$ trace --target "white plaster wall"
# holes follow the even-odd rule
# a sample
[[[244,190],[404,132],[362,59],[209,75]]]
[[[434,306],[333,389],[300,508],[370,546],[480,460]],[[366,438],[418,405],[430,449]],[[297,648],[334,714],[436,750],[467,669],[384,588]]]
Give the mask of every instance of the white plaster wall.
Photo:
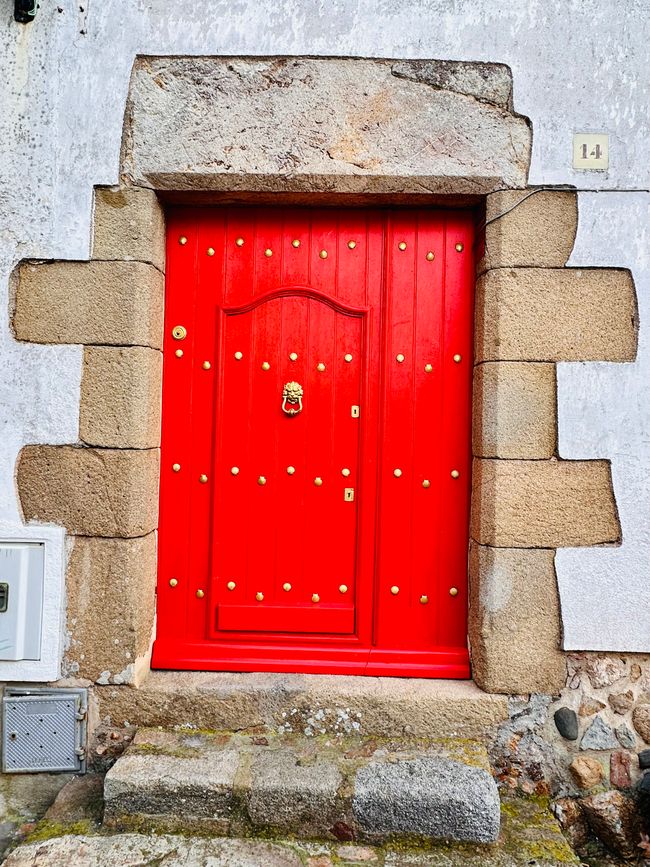
[[[621,266],[630,268],[635,276],[640,322],[638,361],[633,364],[558,364],[559,450],[562,457],[571,459],[607,457],[612,461],[613,484],[623,533],[622,546],[586,549],[565,549],[558,552],[556,562],[561,597],[565,647],[575,649],[647,651],[650,644],[650,607],[648,591],[650,580],[650,192],[629,193],[607,192],[580,194],[580,224],[570,265]]]
[[[8,277],[21,257],[84,258],[88,256],[92,186],[117,182],[121,131],[130,70],[135,54],[314,54],[499,61],[513,68],[515,108],[532,119],[535,133],[530,183],[571,184],[585,191],[616,190],[608,196],[586,192],[580,195],[581,222],[574,264],[628,265],[636,278],[642,312],[647,305],[647,260],[640,233],[645,197],[630,191],[649,189],[650,139],[647,133],[649,0],[510,0],[322,0],[74,0],[44,1],[34,24],[14,24],[9,0],[0,6],[0,467],[0,516],[3,534],[22,535],[13,479],[16,454],[25,442],[75,442],[81,359],[80,347],[41,347],[15,343],[8,330]],[[625,539],[621,550],[562,551],[557,559],[567,647],[650,650],[647,608],[640,583],[647,565],[650,464],[650,410],[643,385],[648,376],[648,341],[643,337],[639,361],[633,365],[578,365],[560,370],[560,438],[563,457],[610,457]],[[585,130],[610,132],[612,165],[608,173],[575,173],[571,168],[571,133]],[[52,605],[46,614],[49,632],[60,630],[60,614]],[[61,588],[63,558],[47,578]],[[14,676],[6,664],[0,663],[0,679]],[[62,553],[61,532],[51,528],[52,537]]]

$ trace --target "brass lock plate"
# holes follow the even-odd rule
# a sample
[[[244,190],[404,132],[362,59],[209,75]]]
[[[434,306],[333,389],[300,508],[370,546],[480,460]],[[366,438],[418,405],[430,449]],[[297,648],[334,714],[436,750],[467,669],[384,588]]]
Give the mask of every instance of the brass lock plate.
[[[344,488],[344,499],[346,502],[350,502],[354,501],[355,492],[355,488]]]

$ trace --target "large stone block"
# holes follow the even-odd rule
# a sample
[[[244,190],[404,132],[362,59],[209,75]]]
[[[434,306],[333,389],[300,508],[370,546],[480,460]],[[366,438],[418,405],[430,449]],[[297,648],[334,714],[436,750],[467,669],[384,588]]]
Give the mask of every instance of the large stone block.
[[[132,752],[123,756],[114,764],[105,777],[104,794],[106,805],[104,820],[108,827],[115,826],[128,828],[130,818],[140,822],[153,818],[168,830],[183,830],[190,832],[196,827],[216,833],[227,833],[234,804],[233,788],[239,763],[239,754],[234,750],[208,750],[199,755],[182,754],[176,755],[157,754],[153,757]]]
[[[502,187],[525,187],[532,135],[527,120],[503,107],[510,100],[510,75],[502,65],[445,63],[354,58],[317,58],[148,57],[135,62],[127,110],[123,172],[134,184],[161,189],[185,189],[343,192],[366,194],[453,193],[479,195]]]
[[[105,539],[76,536],[73,540],[69,556],[66,585],[67,591],[67,628],[70,642],[64,659],[68,673],[102,683],[133,683],[137,681],[142,659],[148,652],[152,636],[155,612],[156,549],[155,533],[131,539]]]
[[[423,757],[387,763],[372,762],[360,769],[356,776],[353,800],[353,808],[358,823],[369,836],[385,837],[391,835],[419,835],[458,841],[493,842],[498,838],[500,823],[500,804],[497,786],[489,771],[440,757]]]
[[[547,363],[515,362],[486,362],[477,366],[474,373],[474,404],[473,451],[476,456],[510,458],[550,458],[555,454],[557,437],[556,388],[555,365]]]
[[[395,738],[407,733],[419,737],[446,737],[451,731],[462,737],[482,736],[508,717],[507,701],[503,696],[487,694],[470,681],[446,681],[422,679],[265,673],[193,672],[151,671],[139,690],[113,686],[98,687],[95,692],[99,702],[99,715],[102,720],[113,725],[162,726],[182,725],[213,730],[259,728],[274,731],[313,733],[316,719],[319,732],[335,738],[357,733],[365,736]]]
[[[536,550],[493,548],[472,544],[470,555],[470,585],[469,630],[473,679],[483,690],[505,694],[557,693],[564,687],[566,676],[566,662],[560,649],[561,633],[560,609],[554,566],[554,551],[545,549]]]
[[[92,252],[92,258],[98,260],[132,260],[149,263],[160,269],[164,269],[165,253],[165,224],[163,211],[156,195],[152,190],[132,187],[124,189],[115,189],[97,188],[95,193],[94,228]]]
[[[503,190],[488,195],[486,207],[485,254],[479,269],[530,266],[552,268],[564,266],[569,258],[576,235],[578,214],[576,193],[570,191],[534,190]]]
[[[495,360],[573,361],[585,360],[627,361],[635,359],[637,344],[637,315],[634,285],[629,271],[610,269],[559,269],[520,268],[492,270],[481,276],[477,284],[476,361]]]
[[[157,527],[158,504],[159,450],[128,450],[92,449],[69,446],[26,446],[20,454],[17,473],[18,490],[25,519],[61,524],[72,534],[85,536],[132,537],[148,534]]]
[[[472,538],[481,543],[497,547],[548,548],[603,544],[617,542],[620,538],[620,528],[612,489],[610,466],[607,461],[531,461],[482,459],[474,461],[474,485],[471,526]]]
[[[137,865],[163,865],[167,867],[219,867],[305,867],[314,847],[301,849],[295,841],[281,842],[247,839],[211,838],[142,833],[104,835],[92,834],[86,835],[72,834],[23,844],[11,852],[5,867],[119,867],[133,867]],[[483,863],[480,867],[492,867]]]
[[[253,761],[250,774],[250,789],[247,800],[249,817],[256,828],[279,828],[289,832],[299,829],[302,836],[317,836],[324,837],[337,820],[337,809],[341,810],[337,797],[338,790],[343,780],[342,774],[334,762],[326,759],[305,762],[289,749],[268,751],[261,751]]]
[[[144,347],[85,347],[80,406],[80,439],[88,445],[112,448],[156,448],[160,443],[162,356],[159,351]]]
[[[154,266],[136,262],[52,262],[44,264],[24,264],[19,268],[13,323],[17,339],[41,343],[67,343],[150,346],[159,349],[162,343],[163,289],[164,277]]]

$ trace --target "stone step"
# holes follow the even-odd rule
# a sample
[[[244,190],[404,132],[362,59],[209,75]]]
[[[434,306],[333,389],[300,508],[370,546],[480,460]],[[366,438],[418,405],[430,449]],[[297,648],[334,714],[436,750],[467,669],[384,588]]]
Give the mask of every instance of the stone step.
[[[104,824],[109,829],[246,836],[258,834],[290,834],[302,839],[353,840],[375,843],[398,839],[448,840],[487,843],[497,840],[500,824],[499,797],[483,744],[471,739],[381,739],[318,736],[185,732],[148,729],[139,731],[130,747],[107,773],[104,786],[105,807]]]
[[[271,673],[184,672],[150,672],[140,687],[108,685],[97,688],[99,715],[103,722],[116,727],[184,726],[215,730],[236,730],[259,729],[307,734],[364,735],[393,738],[407,735],[418,737],[480,737],[508,717],[507,697],[484,693],[470,681],[457,681],[376,677],[286,674]]]

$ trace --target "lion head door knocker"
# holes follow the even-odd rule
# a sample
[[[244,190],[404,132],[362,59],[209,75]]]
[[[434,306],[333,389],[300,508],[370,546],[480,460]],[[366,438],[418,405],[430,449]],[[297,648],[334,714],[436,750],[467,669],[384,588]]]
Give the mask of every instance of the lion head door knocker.
[[[284,413],[290,416],[296,415],[302,411],[303,407],[302,400],[304,391],[302,387],[298,382],[292,381],[284,385],[282,396],[282,409]]]

